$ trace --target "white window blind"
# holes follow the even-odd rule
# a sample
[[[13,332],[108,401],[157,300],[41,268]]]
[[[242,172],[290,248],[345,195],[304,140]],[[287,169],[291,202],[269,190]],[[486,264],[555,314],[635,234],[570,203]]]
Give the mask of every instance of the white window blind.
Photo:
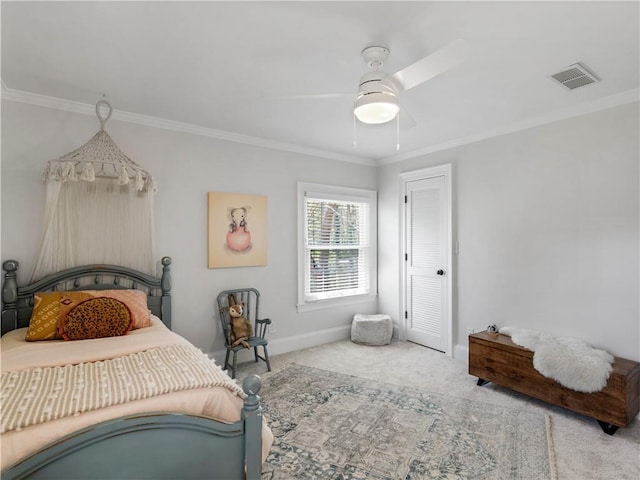
[[[372,294],[375,282],[372,278],[372,271],[375,276],[375,231],[372,227],[372,210],[375,211],[375,192],[363,191],[361,196],[345,195],[343,189],[327,187],[326,191],[304,191],[302,203],[304,218],[301,259],[304,265],[304,289],[302,301],[306,303],[354,296]]]

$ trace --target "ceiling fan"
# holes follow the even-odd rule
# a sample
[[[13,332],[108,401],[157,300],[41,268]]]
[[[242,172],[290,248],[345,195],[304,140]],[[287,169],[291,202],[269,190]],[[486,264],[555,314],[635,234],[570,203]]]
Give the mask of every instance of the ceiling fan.
[[[362,59],[371,70],[363,75],[359,82],[358,89],[354,103],[354,115],[360,122],[368,124],[380,124],[389,122],[396,118],[400,109],[399,95],[403,92],[415,87],[460,64],[466,57],[466,42],[459,38],[433,53],[392,74],[388,74],[380,70],[390,53],[388,48],[381,46],[369,46],[361,52]]]
[[[361,53],[362,59],[371,70],[360,78],[356,95],[352,93],[336,93],[288,95],[280,98],[299,99],[305,99],[354,98],[353,105],[353,145],[356,149],[356,119],[360,122],[366,124],[384,124],[396,119],[396,150],[400,149],[400,117],[399,113],[402,109],[403,124],[407,128],[415,127],[415,121],[401,104],[398,97],[405,91],[415,87],[453,68],[463,62],[467,56],[467,42],[462,39],[457,39],[431,54],[422,58],[393,74],[386,73],[380,69],[390,54],[389,48],[377,45],[366,47]]]
[[[362,50],[361,57],[370,70],[360,78],[353,105],[354,123],[356,118],[361,122],[367,124],[380,124],[387,123],[397,118],[399,111],[403,110],[403,119],[408,127],[414,126],[415,122],[400,103],[398,97],[405,91],[415,87],[453,68],[463,62],[467,55],[467,42],[462,39],[457,39],[431,54],[392,74],[388,74],[380,69],[390,54],[389,48],[382,46],[369,46]],[[299,99],[321,99],[353,97],[353,93],[326,93],[322,94],[301,94],[287,95],[280,98]]]

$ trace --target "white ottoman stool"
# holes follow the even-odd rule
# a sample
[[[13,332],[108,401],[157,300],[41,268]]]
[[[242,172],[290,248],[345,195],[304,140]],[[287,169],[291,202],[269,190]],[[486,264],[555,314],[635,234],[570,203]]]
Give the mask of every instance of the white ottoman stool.
[[[369,315],[363,314],[355,314],[352,322],[351,331],[351,340],[355,343],[370,345],[386,345],[390,343],[393,333],[393,324],[390,316],[383,314],[373,314]]]

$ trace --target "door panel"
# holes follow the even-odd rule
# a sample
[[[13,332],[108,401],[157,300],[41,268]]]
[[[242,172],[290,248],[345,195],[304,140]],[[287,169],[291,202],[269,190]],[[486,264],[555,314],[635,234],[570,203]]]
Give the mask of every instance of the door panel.
[[[406,263],[405,276],[406,296],[407,340],[444,352],[448,350],[449,337],[448,292],[446,277],[448,267],[448,255],[447,248],[448,242],[447,217],[449,210],[446,192],[446,177],[442,175],[405,182],[406,204],[405,217]]]
[[[421,181],[410,187],[410,207],[411,216],[409,237],[410,241],[409,259],[411,267],[415,268],[436,269],[441,263],[441,250],[439,234],[440,214],[439,208],[440,202],[439,191],[427,185],[423,186]],[[416,190],[420,188],[429,188],[429,190]]]
[[[442,311],[441,300],[441,283],[438,279],[434,279],[415,275],[411,277],[411,284],[410,291],[411,305],[410,328],[428,335],[439,337],[441,333],[441,324],[440,320]]]

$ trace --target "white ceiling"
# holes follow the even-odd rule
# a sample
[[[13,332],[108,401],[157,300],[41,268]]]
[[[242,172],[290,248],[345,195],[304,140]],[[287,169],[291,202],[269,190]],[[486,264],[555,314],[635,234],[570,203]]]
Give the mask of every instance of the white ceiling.
[[[210,135],[319,152],[333,158],[389,161],[550,120],[638,99],[640,63],[638,1],[498,2],[16,2],[1,1],[3,93],[30,99],[24,92],[93,105],[106,94],[115,111],[154,117],[196,126]],[[367,69],[359,53],[369,45],[385,45],[392,52],[383,69],[391,74],[459,38],[467,40],[468,58],[462,65],[401,94],[400,100],[417,124],[400,130],[400,151],[396,152],[396,123],[372,126],[357,124],[357,147],[353,147],[352,97],[292,98],[297,95],[355,93],[359,78]],[[548,76],[580,61],[601,78],[602,82],[571,91],[553,82]]]

